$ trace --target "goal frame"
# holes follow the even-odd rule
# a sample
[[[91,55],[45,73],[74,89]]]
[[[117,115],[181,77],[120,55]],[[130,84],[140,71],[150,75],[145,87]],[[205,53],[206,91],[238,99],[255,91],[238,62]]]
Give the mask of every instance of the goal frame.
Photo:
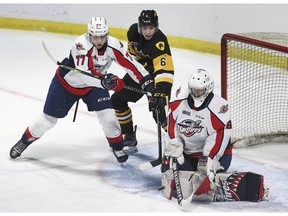
[[[227,80],[228,76],[227,75],[227,58],[230,56],[227,56],[228,49],[227,48],[227,43],[231,40],[242,43],[246,43],[250,45],[257,46],[263,48],[268,49],[279,52],[288,53],[288,47],[272,43],[269,42],[251,38],[240,35],[229,33],[227,33],[222,36],[221,41],[221,96],[227,100],[229,101],[227,87],[228,87]],[[232,138],[232,143],[237,142],[237,147],[244,147],[248,145],[253,145],[265,142],[269,142],[274,141],[278,142],[277,139],[281,142],[287,142],[288,140],[288,130],[287,133],[283,134],[271,134],[258,136],[248,138],[247,140],[239,143],[240,140],[233,140]],[[279,138],[274,139],[274,135],[277,137],[280,136],[284,138],[278,139]],[[288,59],[287,61],[287,66],[288,64]],[[263,141],[258,141],[261,139]],[[287,71],[288,73],[288,69],[287,67]]]
[[[227,57],[227,53],[226,44],[229,39],[232,39],[236,41],[243,42],[243,41],[249,44],[259,46],[265,48],[271,49],[282,52],[288,52],[288,46],[286,49],[286,47],[275,44],[254,39],[234,34],[228,33],[227,33],[222,36],[221,41],[221,96],[227,100],[227,60],[226,62]]]

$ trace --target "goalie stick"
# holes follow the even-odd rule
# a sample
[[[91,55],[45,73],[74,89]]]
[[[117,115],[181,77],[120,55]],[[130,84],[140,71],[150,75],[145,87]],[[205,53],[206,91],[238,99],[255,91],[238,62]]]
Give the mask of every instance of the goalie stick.
[[[42,45],[45,51],[52,61],[60,67],[74,71],[97,79],[100,79],[105,75],[100,73],[95,74],[89,73],[85,71],[65,65],[62,64],[53,57],[47,48],[44,42],[45,41],[42,41]],[[151,96],[147,91],[130,86],[124,85],[123,89],[124,88],[138,93],[144,94],[148,96]]]
[[[157,123],[158,135],[158,158],[152,161],[144,163],[139,166],[139,169],[143,171],[144,170],[150,169],[159,165],[162,163],[162,146],[161,129],[161,124],[159,120],[159,111],[156,106]]]
[[[172,160],[172,169],[174,181],[177,196],[178,206],[179,206],[184,210],[186,206],[190,203],[193,198],[194,192],[188,197],[186,198],[183,197],[179,175],[178,165],[177,158],[173,157]]]
[[[183,198],[183,196],[180,183],[178,168],[178,165],[177,158],[172,158],[172,168],[174,180],[176,192],[177,194],[178,205],[181,206]]]

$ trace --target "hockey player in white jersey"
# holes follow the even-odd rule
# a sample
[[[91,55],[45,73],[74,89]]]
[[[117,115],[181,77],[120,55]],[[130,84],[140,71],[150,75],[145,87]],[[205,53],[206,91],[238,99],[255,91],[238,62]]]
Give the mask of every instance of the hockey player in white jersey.
[[[231,164],[232,156],[232,150],[231,139],[232,131],[231,116],[228,101],[213,93],[214,83],[207,71],[203,69],[199,69],[194,72],[189,80],[187,87],[180,87],[176,92],[175,99],[170,104],[170,112],[168,118],[168,132],[169,138],[165,146],[164,157],[162,164],[162,183],[165,197],[171,199],[174,186],[175,184],[179,205],[183,199],[190,202],[191,200],[218,201],[226,201],[230,200],[237,201],[243,200],[258,201],[263,198],[263,176],[254,173],[246,172],[239,173],[235,172],[231,173],[225,173]]]
[[[132,59],[121,42],[117,39],[109,35],[107,20],[103,17],[92,17],[88,24],[88,32],[78,37],[74,43],[68,57],[67,57],[60,63],[63,65],[97,75],[101,79],[96,79],[79,72],[61,67],[58,68],[54,77],[50,85],[42,114],[29,125],[18,142],[12,148],[10,152],[10,157],[14,159],[20,156],[25,149],[33,142],[39,138],[56,124],[59,118],[64,118],[75,102],[80,99],[87,105],[88,111],[92,111],[96,113],[101,124],[108,142],[115,156],[119,163],[125,162],[129,157],[123,150],[123,140],[119,123],[112,108],[110,96],[108,90],[119,91],[123,88],[124,84],[122,80],[118,76],[107,72],[113,61],[120,65],[140,84],[142,88],[148,92],[153,93],[153,80],[143,66]]]
[[[232,158],[231,133],[232,133],[231,126],[230,112],[227,101],[213,93],[214,83],[210,78],[208,72],[202,69],[198,69],[191,77],[188,84],[188,88],[183,87],[183,86],[178,89],[176,99],[170,103],[170,107],[171,111],[168,117],[169,128],[168,129],[169,138],[172,140],[183,143],[185,147],[183,153],[185,160],[181,167],[185,170],[196,171],[198,159],[201,155],[208,156],[213,161],[219,161],[225,172],[228,168]]]

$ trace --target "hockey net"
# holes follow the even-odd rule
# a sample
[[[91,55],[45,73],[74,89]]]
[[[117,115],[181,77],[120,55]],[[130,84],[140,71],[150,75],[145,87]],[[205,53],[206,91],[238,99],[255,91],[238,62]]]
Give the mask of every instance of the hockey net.
[[[288,142],[288,33],[262,33],[224,34],[221,41],[221,91],[222,97],[226,98],[230,104],[233,132],[232,141],[236,147],[243,147],[268,142]]]

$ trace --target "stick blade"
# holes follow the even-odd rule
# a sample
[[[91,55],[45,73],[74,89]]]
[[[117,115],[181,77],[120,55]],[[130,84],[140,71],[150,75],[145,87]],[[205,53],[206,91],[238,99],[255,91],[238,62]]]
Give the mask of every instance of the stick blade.
[[[139,166],[139,169],[143,171],[143,170],[147,170],[157,166],[161,164],[162,160],[163,159],[160,158],[156,159],[156,160],[144,163]]]
[[[145,162],[147,163],[140,164],[139,169],[143,171],[146,170],[153,168],[152,164],[149,162]]]

